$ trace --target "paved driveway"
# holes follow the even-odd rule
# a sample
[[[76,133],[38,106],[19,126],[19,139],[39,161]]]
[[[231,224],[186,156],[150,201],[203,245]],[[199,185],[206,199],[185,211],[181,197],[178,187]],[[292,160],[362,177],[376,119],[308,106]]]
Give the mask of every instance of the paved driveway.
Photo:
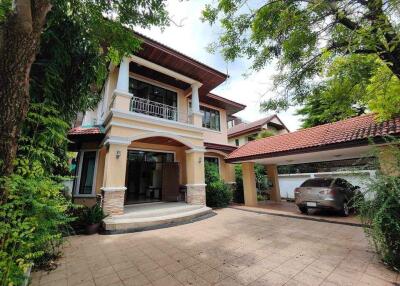
[[[259,214],[233,209],[217,210],[217,215],[211,218],[193,223],[164,229],[128,234],[105,236],[76,236],[69,239],[64,250],[65,254],[58,269],[47,274],[43,273],[34,273],[33,285],[155,285],[163,286],[174,285],[225,285],[229,286],[246,285],[393,285],[400,280],[397,274],[386,269],[378,262],[373,252],[368,246],[363,230],[359,227]]]

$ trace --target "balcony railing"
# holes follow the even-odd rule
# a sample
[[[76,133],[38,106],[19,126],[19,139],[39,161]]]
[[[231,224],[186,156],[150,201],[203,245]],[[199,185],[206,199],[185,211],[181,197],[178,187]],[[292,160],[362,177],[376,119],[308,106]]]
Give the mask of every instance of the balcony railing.
[[[172,106],[142,98],[133,96],[131,100],[130,111],[156,117],[165,119],[173,121],[178,121],[178,112],[177,107]],[[179,121],[185,123],[190,123],[187,115],[183,114],[179,114]]]

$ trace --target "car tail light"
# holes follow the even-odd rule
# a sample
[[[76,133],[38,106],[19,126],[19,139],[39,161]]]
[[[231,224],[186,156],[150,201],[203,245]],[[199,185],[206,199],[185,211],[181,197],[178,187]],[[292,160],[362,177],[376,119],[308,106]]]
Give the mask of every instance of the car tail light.
[[[294,193],[296,194],[300,194],[301,190],[300,192],[300,188],[295,188]]]

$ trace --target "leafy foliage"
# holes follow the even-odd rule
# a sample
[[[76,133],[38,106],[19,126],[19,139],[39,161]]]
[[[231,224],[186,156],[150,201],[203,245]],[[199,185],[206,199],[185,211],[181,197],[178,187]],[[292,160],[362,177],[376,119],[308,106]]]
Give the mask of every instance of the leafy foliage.
[[[58,246],[62,243],[62,233],[68,232],[68,225],[72,218],[65,214],[71,206],[60,193],[61,186],[45,176],[32,176],[24,177],[20,175],[12,175],[12,176],[2,180],[1,184],[5,184],[8,189],[9,193],[8,201],[0,206],[0,215],[2,219],[0,223],[0,277],[1,285],[21,285],[24,271],[33,263],[37,266],[45,264],[59,254]]]
[[[67,232],[72,218],[67,211],[73,207],[61,194],[62,187],[60,183],[63,175],[67,173],[68,168],[66,160],[67,141],[65,134],[69,127],[64,121],[60,119],[58,110],[54,107],[43,104],[32,104],[19,141],[19,148],[15,165],[15,174],[6,178],[1,178],[0,185],[7,189],[7,198],[0,206],[0,216],[5,219],[0,220],[0,250],[1,262],[0,285],[19,285],[23,276],[23,272],[33,263],[38,267],[45,266],[58,255],[58,247],[62,241],[62,234]]]
[[[275,131],[271,130],[263,130],[257,134],[256,139],[260,139],[270,137],[276,135]]]
[[[244,196],[243,179],[242,166],[240,165],[236,165],[235,168],[235,174],[236,188],[233,194],[233,201],[237,203],[244,203]],[[259,164],[255,164],[254,166],[254,170],[256,179],[256,186],[259,190],[264,189],[268,186],[266,186],[265,174],[266,176],[265,168],[263,165]]]
[[[229,204],[232,199],[232,193],[230,189],[219,176],[218,165],[205,161],[205,172],[206,194],[206,202],[207,206],[214,207],[225,207]]]
[[[226,60],[232,61],[243,56],[251,60],[250,70],[259,71],[274,60],[277,60],[279,71],[274,80],[279,96],[268,100],[263,104],[263,108],[276,110],[285,109],[292,105],[302,104],[307,97],[313,94],[315,88],[322,88],[317,84],[325,75],[325,69],[338,57],[347,57],[353,55],[367,56],[372,55],[381,59],[383,64],[390,70],[395,77],[400,78],[400,38],[398,0],[394,0],[383,2],[378,0],[364,1],[333,1],[321,0],[315,1],[293,0],[269,0],[250,2],[246,0],[218,0],[212,4],[208,4],[203,11],[203,20],[213,25],[219,25],[222,30],[217,42],[211,44],[209,48],[211,52],[220,51]]]
[[[242,166],[240,165],[235,165],[235,178],[236,186],[233,192],[233,200],[235,203],[239,203],[241,204],[245,202],[244,199],[243,177],[242,172]]]
[[[84,213],[84,217],[86,224],[90,225],[93,224],[101,223],[103,219],[107,217],[102,208],[97,204],[96,204],[90,208],[87,208]]]
[[[141,43],[130,29],[135,26],[148,27],[152,25],[166,26],[169,22],[164,0],[144,1],[136,0],[104,1],[74,1],[52,0],[52,11],[48,14],[46,27],[42,34],[42,45],[36,60],[31,69],[30,78],[30,94],[31,104],[26,121],[17,123],[22,125],[22,132],[19,142],[14,175],[6,178],[0,178],[0,189],[7,189],[6,195],[0,198],[0,272],[1,285],[20,285],[23,279],[23,273],[32,262],[39,267],[48,264],[58,253],[57,246],[61,245],[63,235],[72,219],[69,213],[74,207],[60,193],[62,176],[68,175],[66,134],[72,121],[78,113],[95,107],[100,99],[100,93],[110,62],[117,64],[124,55],[131,54],[139,49]],[[12,14],[12,1],[3,1],[0,5],[0,22]],[[91,220],[99,220],[98,212],[94,212]]]
[[[400,100],[399,94],[400,86],[400,80],[375,56],[370,55],[368,56],[353,55],[345,57],[340,57],[336,58],[326,71],[326,79],[322,81],[311,91],[311,95],[305,99],[304,106],[297,111],[297,114],[305,116],[303,120],[303,127],[309,127],[332,122],[363,114],[369,110],[377,113],[378,117],[383,120],[399,114]]]
[[[365,231],[370,238],[376,250],[384,262],[396,269],[400,272],[400,175],[400,152],[396,146],[392,146],[390,151],[395,162],[391,169],[391,172],[387,174],[380,172],[376,179],[370,182],[366,196],[366,199],[359,199],[356,203],[362,221],[366,226]],[[387,164],[381,160],[381,164]]]

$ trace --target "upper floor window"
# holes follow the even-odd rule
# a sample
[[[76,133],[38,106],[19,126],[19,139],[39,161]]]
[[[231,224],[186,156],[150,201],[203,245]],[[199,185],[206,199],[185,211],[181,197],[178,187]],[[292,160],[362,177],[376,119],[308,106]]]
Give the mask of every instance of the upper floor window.
[[[218,110],[212,109],[204,106],[200,106],[200,109],[203,114],[202,126],[206,128],[213,129],[213,130],[220,131],[220,114]]]
[[[240,145],[239,139],[235,139],[235,145],[238,146],[239,146],[239,143]]]
[[[140,113],[170,120],[178,120],[177,99],[177,93],[154,85],[134,79],[135,78],[130,78],[129,83],[129,92],[133,94],[131,102],[130,110],[137,113]]]
[[[129,78],[129,92],[133,94],[133,96],[149,100],[155,102],[175,107],[177,106],[177,93],[164,88],[160,87],[132,78]]]

